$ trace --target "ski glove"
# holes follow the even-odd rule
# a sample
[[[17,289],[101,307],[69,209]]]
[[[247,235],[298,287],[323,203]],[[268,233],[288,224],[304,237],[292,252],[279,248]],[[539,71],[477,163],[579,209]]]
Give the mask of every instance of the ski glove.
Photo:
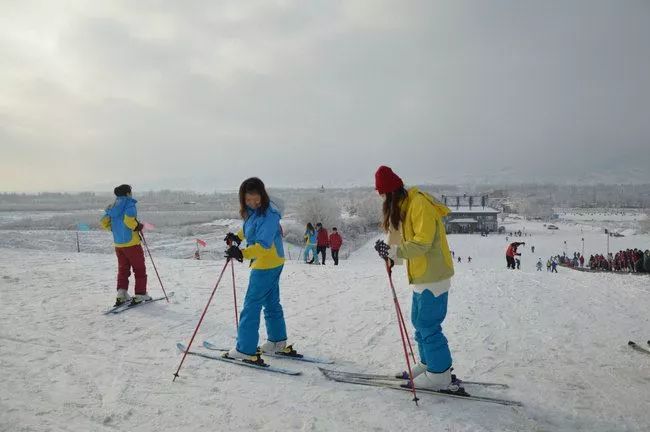
[[[389,263],[391,268],[394,266],[394,258],[396,258],[396,247],[392,247],[386,243],[382,240],[377,240],[374,247],[377,252],[381,258]]]
[[[241,243],[241,239],[235,234],[231,232],[230,232],[225,236],[224,241],[229,245],[236,244],[238,247]]]
[[[138,221],[136,227],[135,226],[134,231],[138,232],[142,231],[143,227],[144,227],[143,224]]]
[[[243,255],[241,250],[240,250],[238,246],[234,245],[231,245],[225,252],[225,257],[231,259],[235,259],[240,262],[243,262]]]

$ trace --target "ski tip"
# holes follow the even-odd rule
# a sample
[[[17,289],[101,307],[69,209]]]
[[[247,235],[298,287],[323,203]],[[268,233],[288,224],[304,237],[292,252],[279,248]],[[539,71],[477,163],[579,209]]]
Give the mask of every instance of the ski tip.
[[[629,342],[628,340],[628,345],[631,346],[635,346],[636,344],[636,343],[630,340]]]
[[[176,344],[177,349],[182,352],[183,352],[187,349],[186,348],[184,344],[179,342],[179,343]]]
[[[648,339],[647,344],[650,345],[650,340],[649,341]]]
[[[213,345],[210,341],[205,340],[204,342],[203,340],[203,346],[206,348],[210,349],[214,347],[214,343]]]

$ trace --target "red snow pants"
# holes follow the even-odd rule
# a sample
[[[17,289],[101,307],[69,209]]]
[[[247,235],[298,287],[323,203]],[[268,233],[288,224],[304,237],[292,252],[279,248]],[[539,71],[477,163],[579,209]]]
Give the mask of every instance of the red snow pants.
[[[124,289],[128,290],[129,282],[129,278],[132,268],[135,275],[135,294],[146,294],[147,290],[147,278],[144,253],[141,245],[126,247],[116,247],[115,249],[118,261],[117,289]]]

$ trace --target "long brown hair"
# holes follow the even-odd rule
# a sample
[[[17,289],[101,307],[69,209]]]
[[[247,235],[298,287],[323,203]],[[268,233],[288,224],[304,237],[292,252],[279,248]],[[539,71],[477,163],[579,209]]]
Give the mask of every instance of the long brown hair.
[[[266,212],[270,205],[270,199],[265,189],[264,183],[258,177],[252,177],[247,179],[240,185],[239,192],[240,211],[239,212],[242,219],[246,219],[249,215],[245,200],[245,195],[248,193],[255,193],[261,195],[261,206],[256,210],[262,214]]]
[[[385,197],[382,208],[383,220],[381,226],[385,232],[388,232],[391,225],[397,230],[402,219],[400,204],[408,195],[407,191],[402,187],[394,191],[386,194]]]

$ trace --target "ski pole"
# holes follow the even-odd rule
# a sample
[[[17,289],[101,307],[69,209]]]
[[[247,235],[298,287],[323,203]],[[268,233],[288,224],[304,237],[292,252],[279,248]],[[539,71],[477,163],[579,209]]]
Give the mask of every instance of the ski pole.
[[[156,274],[159,281],[167,303],[169,303],[169,299],[166,293],[162,282],[158,272],[154,261],[147,243],[144,235],[141,230],[140,232],[139,230],[140,239],[141,238],[144,244],[149,256],[153,266]]]
[[[232,280],[233,289],[234,305],[234,312],[235,316],[236,330],[238,330],[238,310],[235,283],[234,263],[231,259]]]
[[[397,303],[397,307],[399,308],[399,313],[401,320],[402,327],[403,327],[410,352],[411,356],[413,360],[414,364],[417,364],[417,360],[416,360],[410,338],[405,321],[403,315],[401,308],[401,304]]]
[[[392,279],[392,272],[388,259],[385,260],[386,269],[393,298],[398,321],[404,354],[406,360],[409,377],[410,386],[413,394],[413,400],[418,407],[418,400],[412,372],[411,365],[407,351],[405,336],[405,331],[406,331],[403,318]],[[410,347],[410,340],[409,345]]]
[[[226,262],[222,270],[213,290],[205,307],[196,327],[185,351],[177,370],[174,374],[173,382],[179,376],[179,372],[188,353],[190,349],[194,339],[203,320],[206,313],[215,293],[225,271],[231,259],[227,258]]]
[[[238,312],[237,301],[235,284],[234,263],[231,259],[232,279],[233,288],[234,308],[235,320],[236,326],[236,330],[238,330]],[[227,239],[226,243],[229,248],[232,245],[232,241]]]

